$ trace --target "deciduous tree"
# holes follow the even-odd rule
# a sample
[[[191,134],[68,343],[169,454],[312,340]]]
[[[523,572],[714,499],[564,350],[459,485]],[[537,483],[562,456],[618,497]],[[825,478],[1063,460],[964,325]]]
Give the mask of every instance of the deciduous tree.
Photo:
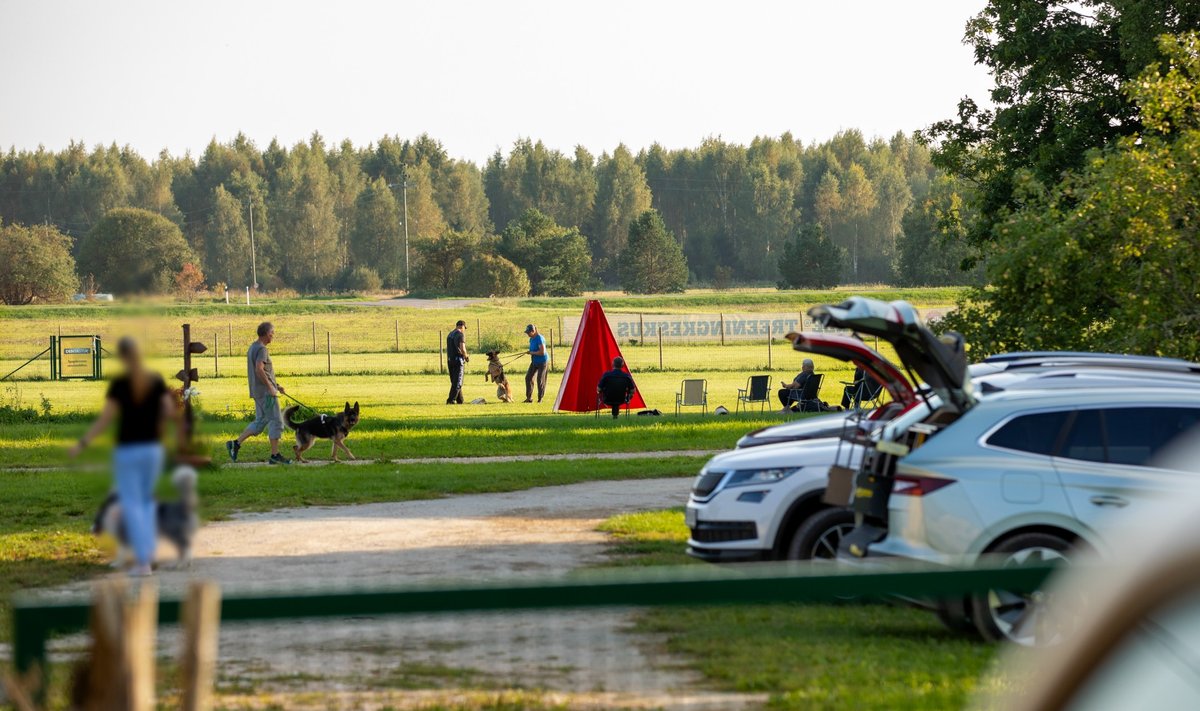
[[[84,238],[80,247],[79,266],[81,273],[98,275],[102,288],[118,294],[135,293],[167,293],[173,286],[175,277],[186,263],[198,261],[177,225],[156,213],[134,208],[117,208],[106,214]]]
[[[64,301],[74,293],[79,283],[75,273],[75,262],[70,253],[71,239],[51,226],[42,225],[27,227],[14,224],[0,226],[0,301],[9,305],[25,305],[35,301],[49,303]]]

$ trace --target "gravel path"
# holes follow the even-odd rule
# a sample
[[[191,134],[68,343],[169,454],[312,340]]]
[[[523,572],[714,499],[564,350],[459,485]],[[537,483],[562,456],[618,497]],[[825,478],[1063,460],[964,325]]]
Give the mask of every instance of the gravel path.
[[[273,704],[287,708],[412,708],[461,703],[484,690],[491,695],[534,689],[535,701],[565,704],[569,708],[617,708],[727,709],[760,704],[765,697],[705,691],[698,676],[660,649],[660,640],[631,632],[632,613],[618,609],[469,615],[347,619],[314,623],[228,624],[221,627],[221,676],[225,689],[253,687],[255,694],[225,698],[226,708],[259,708]],[[687,499],[688,478],[610,481],[422,501],[292,509],[242,515],[206,526],[199,535],[194,565],[188,571],[163,571],[159,577],[163,590],[178,593],[192,577],[218,580],[225,590],[381,585],[455,579],[478,581],[557,575],[605,560],[606,536],[595,529],[602,520],[619,513],[681,506]],[[173,653],[178,640],[169,632],[160,641],[160,651]],[[305,701],[319,689],[319,701]]]

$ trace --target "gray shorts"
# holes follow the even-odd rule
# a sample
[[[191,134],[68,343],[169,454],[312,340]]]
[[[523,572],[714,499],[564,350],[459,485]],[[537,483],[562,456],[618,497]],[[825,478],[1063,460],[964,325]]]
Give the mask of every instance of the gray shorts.
[[[255,399],[255,419],[246,429],[254,434],[258,434],[266,430],[270,439],[280,439],[284,428],[281,410],[277,396],[268,395]]]

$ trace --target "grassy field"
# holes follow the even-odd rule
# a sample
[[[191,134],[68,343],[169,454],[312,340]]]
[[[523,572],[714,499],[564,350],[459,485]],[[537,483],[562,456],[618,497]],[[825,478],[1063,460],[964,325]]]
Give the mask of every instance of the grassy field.
[[[743,607],[663,608],[641,613],[637,629],[666,636],[666,649],[689,660],[691,666],[720,689],[744,692],[769,692],[771,709],[912,709],[961,708],[985,671],[997,648],[950,634],[928,612],[889,604],[766,605]],[[680,565],[694,562],[683,553],[687,533],[681,509],[616,516],[600,526],[613,536],[613,565]]]
[[[50,334],[99,334],[109,343],[122,335],[136,335],[150,352],[168,353],[178,348],[181,322],[192,323],[194,337],[226,352],[232,339],[233,352],[243,352],[259,322],[270,319],[277,327],[277,353],[325,353],[327,332],[334,353],[428,352],[436,356],[439,339],[460,318],[469,322],[468,346],[478,343],[518,346],[525,323],[537,323],[548,335],[550,328],[560,332],[560,318],[580,315],[585,298],[482,299],[471,305],[452,309],[403,308],[404,299],[394,301],[400,308],[364,306],[361,300],[308,298],[245,303],[101,303],[46,306],[0,307],[0,358],[17,364],[47,347]],[[594,294],[611,313],[702,313],[803,312],[816,303],[836,303],[855,292],[887,300],[906,299],[925,309],[947,309],[963,294],[960,288],[891,289],[864,287],[826,291],[795,291],[759,290],[648,296]]]

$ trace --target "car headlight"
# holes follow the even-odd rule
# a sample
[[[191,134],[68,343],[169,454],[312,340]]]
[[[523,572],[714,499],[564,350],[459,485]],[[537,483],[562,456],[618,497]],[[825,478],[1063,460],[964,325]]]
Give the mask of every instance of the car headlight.
[[[780,481],[797,472],[801,468],[777,468],[750,470],[738,470],[732,473],[725,485],[726,488],[757,485],[769,485]]]

